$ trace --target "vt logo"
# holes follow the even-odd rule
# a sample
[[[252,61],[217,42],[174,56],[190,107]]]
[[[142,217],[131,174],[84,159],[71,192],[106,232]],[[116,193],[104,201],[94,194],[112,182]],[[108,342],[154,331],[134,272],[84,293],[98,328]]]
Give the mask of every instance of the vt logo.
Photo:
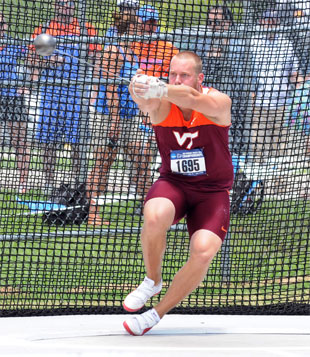
[[[191,149],[191,148],[193,145],[193,139],[197,138],[199,134],[199,132],[197,131],[193,133],[185,133],[181,136],[179,132],[173,131],[173,133],[175,136],[177,141],[180,146],[183,146],[188,139],[189,141],[189,142],[187,146],[186,145],[186,149]]]

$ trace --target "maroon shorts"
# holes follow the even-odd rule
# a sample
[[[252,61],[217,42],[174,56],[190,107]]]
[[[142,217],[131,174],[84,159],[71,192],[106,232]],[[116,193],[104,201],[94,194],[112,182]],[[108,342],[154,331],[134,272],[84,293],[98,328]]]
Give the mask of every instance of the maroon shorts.
[[[173,224],[175,224],[183,218],[186,218],[188,230],[190,237],[199,229],[206,229],[218,235],[223,241],[229,228],[230,214],[230,203],[228,191],[221,191],[211,192],[205,189],[186,183],[173,182],[170,180],[159,178],[153,185],[149,191],[145,200],[145,202],[153,198],[163,197],[169,199],[174,204],[176,212]]]

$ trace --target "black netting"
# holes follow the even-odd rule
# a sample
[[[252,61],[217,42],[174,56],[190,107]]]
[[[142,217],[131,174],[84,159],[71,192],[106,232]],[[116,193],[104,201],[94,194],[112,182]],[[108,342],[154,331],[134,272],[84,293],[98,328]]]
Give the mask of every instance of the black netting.
[[[232,98],[232,124],[230,132],[230,147],[234,163],[235,180],[231,196],[231,224],[225,241],[202,284],[172,312],[180,313],[255,314],[309,314],[310,284],[309,244],[310,232],[309,160],[310,156],[310,42],[308,34],[310,26],[310,0],[279,1],[275,0],[217,1],[199,0],[147,1],[152,8],[145,12],[146,2],[81,0],[77,1],[42,0],[38,1],[2,0],[0,7],[0,215],[0,316],[85,313],[123,313],[122,300],[145,276],[139,237],[142,223],[142,202],[150,186],[159,175],[160,162],[152,129],[147,116],[142,114],[128,95],[128,81],[139,66],[149,73],[167,81],[171,57],[181,50],[192,50],[202,57],[205,84],[227,93]],[[174,275],[187,259],[189,240],[185,222],[181,221],[169,231],[167,248],[163,268],[164,292],[169,285]],[[56,38],[56,47],[46,56],[38,55],[33,40],[43,32]]]

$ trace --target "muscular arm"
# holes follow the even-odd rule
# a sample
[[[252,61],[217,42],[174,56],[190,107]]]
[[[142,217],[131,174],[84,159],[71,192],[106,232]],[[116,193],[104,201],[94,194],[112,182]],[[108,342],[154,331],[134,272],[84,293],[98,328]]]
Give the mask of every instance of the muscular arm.
[[[193,110],[200,112],[211,120],[220,125],[227,126],[231,124],[231,99],[225,94],[213,89],[207,92],[203,91],[199,91],[189,86],[183,85],[165,85],[166,87],[164,96],[160,99],[156,98],[148,99],[143,98],[144,94],[148,92],[149,85],[146,83],[142,83],[131,83],[130,88],[131,95],[141,110],[145,113],[149,113],[152,123],[157,124],[164,120],[168,114],[172,103],[176,105],[182,110],[185,115],[187,110],[189,113]],[[138,71],[137,74],[141,74],[142,71]]]
[[[182,108],[198,111],[207,117],[211,120],[220,125],[231,125],[231,117],[230,113],[231,109],[231,99],[225,94],[213,89],[206,93],[200,92],[195,89],[185,85],[167,85],[168,89],[168,94],[165,99],[178,106]]]

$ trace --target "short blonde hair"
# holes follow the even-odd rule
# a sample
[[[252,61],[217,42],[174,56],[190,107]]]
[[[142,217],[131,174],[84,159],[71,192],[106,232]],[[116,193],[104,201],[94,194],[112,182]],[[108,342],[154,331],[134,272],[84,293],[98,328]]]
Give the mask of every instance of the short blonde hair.
[[[200,57],[195,53],[191,51],[182,51],[180,52],[173,57],[176,57],[182,59],[193,59],[195,63],[195,70],[197,74],[203,73],[202,72],[202,61]]]

